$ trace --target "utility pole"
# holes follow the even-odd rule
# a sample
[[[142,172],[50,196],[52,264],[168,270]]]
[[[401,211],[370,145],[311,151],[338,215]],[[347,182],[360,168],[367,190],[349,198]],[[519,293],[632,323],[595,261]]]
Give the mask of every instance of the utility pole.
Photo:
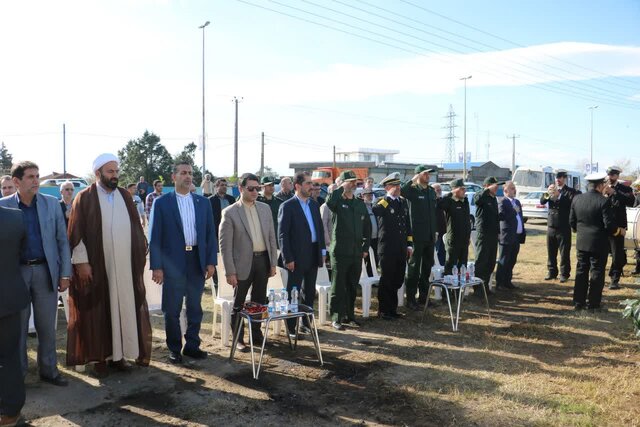
[[[261,152],[260,171],[260,178],[263,178],[264,174],[264,148],[265,144],[264,139],[264,132],[262,132],[261,135]]]
[[[598,109],[598,105],[593,106],[587,108],[591,111],[591,117],[590,138],[590,160],[589,173],[592,173],[593,169],[593,115],[594,109]]]
[[[336,148],[334,144],[333,149],[333,167],[335,170],[336,166]]]
[[[244,98],[240,97],[241,98],[234,97],[233,100],[235,107],[235,119],[234,142],[234,176],[238,178],[238,102]]]
[[[518,138],[521,136],[513,134],[511,137],[507,136],[507,139],[511,138],[512,140],[512,154],[511,169],[512,177],[515,171],[515,142],[516,138]]]
[[[453,107],[450,103],[448,114],[444,117],[448,120],[447,125],[442,128],[448,130],[447,136],[443,138],[447,140],[446,144],[445,157],[448,162],[455,162],[455,128],[457,127],[455,124],[455,119],[456,115],[454,111]]]
[[[203,154],[202,163],[202,170],[203,178],[206,171],[206,165],[205,154],[206,148],[205,125],[205,29],[210,23],[210,21],[206,21],[203,25],[197,28],[202,29],[202,156]]]
[[[479,115],[476,111],[474,114],[476,121],[476,132],[475,151],[475,160],[478,161],[479,149]]]
[[[470,75],[466,77],[460,78],[460,80],[464,80],[464,131],[463,154],[463,180],[467,180],[467,144],[466,146],[467,140],[467,80],[473,77]]]
[[[63,175],[66,179],[67,168],[66,170],[66,126],[63,122]]]

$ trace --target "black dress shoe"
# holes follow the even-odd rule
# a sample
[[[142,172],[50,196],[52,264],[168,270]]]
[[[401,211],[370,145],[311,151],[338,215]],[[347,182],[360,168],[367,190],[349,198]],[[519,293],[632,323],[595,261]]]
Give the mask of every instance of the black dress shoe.
[[[564,276],[561,275],[559,281],[561,283],[566,283],[568,281],[568,277]]]
[[[549,273],[545,276],[544,280],[553,280],[557,278],[557,276],[555,275],[551,275],[553,274]]]
[[[207,352],[203,351],[199,349],[184,349],[182,353],[185,356],[187,356],[194,359],[206,359],[208,355]]]
[[[122,359],[118,361],[110,361],[108,362],[108,366],[117,370],[121,372],[131,372],[132,368],[130,364],[128,363],[123,359]]]
[[[612,279],[612,280],[608,288],[611,290],[615,290],[620,289],[619,280],[620,279]]]
[[[502,286],[503,288],[513,290],[513,289],[517,289],[519,288],[512,283],[507,283],[509,284],[506,284]]]
[[[183,361],[182,355],[180,353],[176,352],[170,352],[168,359],[170,363],[171,363],[175,365],[177,364],[181,364]]]
[[[391,314],[385,313],[379,313],[379,315],[378,317],[384,320],[389,321],[395,320],[395,319]]]
[[[56,377],[52,378],[45,377],[41,375],[40,378],[43,381],[51,384],[56,386],[60,386],[65,387],[63,386],[68,386],[68,380],[67,380],[60,374],[59,373]]]

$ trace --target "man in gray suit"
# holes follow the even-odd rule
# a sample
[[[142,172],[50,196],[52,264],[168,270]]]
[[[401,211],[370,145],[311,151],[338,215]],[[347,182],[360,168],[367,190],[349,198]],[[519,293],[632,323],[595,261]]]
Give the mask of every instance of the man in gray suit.
[[[56,342],[56,320],[58,297],[58,291],[62,292],[69,287],[71,272],[71,259],[64,218],[57,199],[51,196],[39,194],[39,168],[34,162],[24,161],[13,166],[11,173],[17,192],[13,195],[0,199],[0,206],[15,208],[22,210],[27,231],[26,240],[20,255],[21,271],[33,306],[35,325],[38,338],[38,354],[37,359],[40,377],[44,381],[59,386],[67,386],[67,380],[62,377],[57,367]],[[20,338],[21,366],[23,375],[26,375],[28,363],[26,348],[27,333],[30,314],[30,305],[22,312],[21,325],[22,329]]]
[[[21,374],[19,344],[21,331],[21,312],[29,305],[29,296],[20,271],[20,257],[21,247],[26,239],[26,230],[22,214],[19,210],[0,207],[0,269],[2,276],[0,283],[0,425],[12,425],[20,420],[20,413],[25,401],[24,378]]]
[[[234,289],[234,303],[232,319],[232,328],[235,336],[235,327],[238,317],[237,313],[241,310],[249,288],[252,288],[251,301],[265,304],[268,278],[274,276],[276,272],[277,254],[276,237],[271,210],[267,204],[256,201],[260,187],[258,177],[252,174],[243,174],[240,179],[239,184],[241,195],[240,200],[223,210],[219,233],[219,241],[223,264],[227,281]],[[255,323],[252,332],[253,342],[261,345],[263,337],[259,323]],[[243,324],[241,327],[240,337],[236,348],[241,351],[247,351],[243,338]]]

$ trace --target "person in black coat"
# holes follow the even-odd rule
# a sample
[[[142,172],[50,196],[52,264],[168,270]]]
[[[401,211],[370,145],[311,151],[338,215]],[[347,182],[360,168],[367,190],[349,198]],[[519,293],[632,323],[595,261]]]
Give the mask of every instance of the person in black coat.
[[[316,289],[315,289],[318,268],[325,264],[326,248],[324,237],[324,230],[320,214],[319,205],[310,197],[312,186],[311,175],[307,172],[299,172],[294,178],[295,195],[280,206],[278,217],[278,238],[281,251],[279,263],[289,270],[287,285],[287,290],[290,296],[295,285],[301,294],[301,300],[304,305],[313,308]],[[296,320],[290,318],[287,322],[289,334],[294,335]],[[301,328],[303,333],[311,333],[305,317],[305,325]]]
[[[626,229],[616,226],[615,215],[611,205],[611,200],[602,195],[605,188],[605,174],[596,173],[585,177],[589,181],[587,193],[576,196],[572,204],[570,212],[570,226],[577,234],[576,239],[577,261],[573,300],[576,311],[586,308],[593,309],[600,309],[608,252],[608,248],[605,243],[609,236],[624,235]]]
[[[547,264],[548,272],[544,279],[547,280],[552,280],[558,277],[558,272],[560,272],[560,282],[564,283],[569,279],[571,270],[570,257],[570,253],[572,242],[571,228],[569,222],[569,215],[573,198],[581,192],[566,185],[567,175],[567,171],[559,168],[556,172],[555,184],[551,184],[545,193],[540,197],[540,205],[548,204],[547,231],[547,251],[548,257]],[[558,250],[560,253],[560,271],[558,271],[558,265],[557,260]]]
[[[17,209],[0,207],[0,269],[2,276],[0,283],[0,422],[7,425],[12,425],[20,419],[20,413],[25,401],[25,389],[20,360],[21,312],[29,305],[29,295],[20,268],[20,255],[21,249],[27,237],[27,231],[22,212]]]
[[[398,290],[402,287],[407,258],[411,256],[413,243],[408,201],[401,196],[399,173],[395,173],[388,176],[381,182],[387,193],[372,209],[380,226],[378,232],[379,240],[377,249],[380,261],[381,273],[378,290],[379,310],[379,317],[385,320],[392,320],[401,316],[397,313],[398,297]]]
[[[227,194],[227,180],[220,178],[214,182],[215,194],[209,197],[212,208],[216,235],[219,235],[219,227],[222,216],[221,211],[237,201],[231,196]]]
[[[521,204],[519,200],[515,198],[516,188],[514,182],[508,181],[504,187],[504,197],[498,206],[500,223],[499,246],[499,253],[498,264],[496,274],[496,289],[514,289],[518,288],[512,282],[513,269],[516,263],[521,244],[524,243],[526,234]]]
[[[608,181],[603,194],[610,199],[612,208],[614,213],[615,222],[617,226],[626,230],[627,226],[627,218],[626,207],[633,207],[635,200],[632,188],[618,181],[621,170],[619,166],[612,166],[607,169]],[[612,258],[612,263],[609,272],[610,281],[609,289],[620,289],[619,282],[624,267],[627,263],[626,252],[624,246],[624,235],[619,235],[613,236],[609,236],[610,251]]]
[[[474,200],[476,207],[476,222],[477,238],[475,248],[475,276],[482,279],[487,294],[491,294],[489,287],[491,276],[495,268],[498,246],[498,237],[500,229],[498,210],[497,196],[498,187],[505,182],[500,182],[494,177],[487,177],[483,182],[484,191],[475,193]],[[482,293],[474,287],[474,294],[481,295]]]

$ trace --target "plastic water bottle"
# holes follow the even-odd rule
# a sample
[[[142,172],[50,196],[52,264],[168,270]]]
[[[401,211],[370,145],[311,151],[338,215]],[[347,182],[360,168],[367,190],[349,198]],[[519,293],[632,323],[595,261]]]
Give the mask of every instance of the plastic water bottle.
[[[472,262],[468,264],[468,272],[471,279],[474,279],[475,277],[475,264]]]
[[[299,294],[298,290],[296,286],[295,285],[292,289],[291,294],[291,300],[289,308],[292,313],[294,313],[298,312],[298,304]]]
[[[275,290],[271,289],[268,296],[268,312],[269,316],[273,316],[276,312],[276,299]]]
[[[280,310],[282,314],[286,314],[288,311],[288,293],[286,289],[287,288],[282,288],[281,291],[281,295],[280,299],[281,305],[281,310]]]
[[[274,312],[275,314],[279,314],[281,311],[281,298],[279,293],[277,294],[276,295],[275,290],[272,290],[272,291],[274,295]]]
[[[466,266],[463,264],[460,268],[460,280],[463,284],[467,282],[467,273]]]
[[[452,272],[454,283],[452,284],[456,285],[458,284],[459,278],[459,271],[457,266],[453,266],[452,271]]]

